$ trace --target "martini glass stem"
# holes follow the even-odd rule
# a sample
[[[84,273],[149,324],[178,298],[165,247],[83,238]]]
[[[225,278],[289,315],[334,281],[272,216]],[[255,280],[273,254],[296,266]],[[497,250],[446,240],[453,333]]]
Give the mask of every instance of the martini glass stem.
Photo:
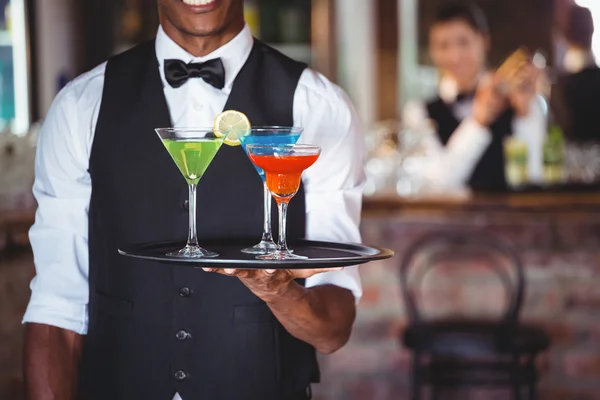
[[[190,183],[189,186],[189,229],[187,245],[189,247],[199,247],[197,236],[196,219],[196,191],[197,185],[194,183]]]
[[[288,201],[278,200],[278,206],[279,228],[279,236],[278,251],[282,252],[289,253],[289,250],[287,246],[286,231],[286,221],[287,219]]]
[[[264,216],[264,224],[263,231],[262,242],[272,242],[273,240],[272,236],[271,223],[271,209],[272,197],[265,180],[263,183],[264,187],[264,202],[263,206]]]

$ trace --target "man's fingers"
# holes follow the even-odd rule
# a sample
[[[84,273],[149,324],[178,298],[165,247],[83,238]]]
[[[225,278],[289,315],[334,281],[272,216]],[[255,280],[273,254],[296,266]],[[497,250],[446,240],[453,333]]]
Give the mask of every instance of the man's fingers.
[[[203,268],[202,267],[203,271],[208,272],[219,273],[217,274],[232,276],[237,274],[238,272],[238,270],[234,269],[229,269],[211,268]]]
[[[206,272],[210,272],[217,273],[222,275],[231,276],[235,276],[241,278],[251,278],[256,277],[262,271],[258,270],[243,269],[217,268],[205,268],[205,267],[201,269]],[[266,270],[266,275],[271,276],[275,274],[278,270]]]
[[[264,278],[262,279],[274,280],[278,280],[285,279],[286,276],[292,276],[288,270],[278,269],[264,269],[260,271],[260,276]]]
[[[344,269],[343,267],[338,267],[336,268],[312,269],[288,270],[269,269],[257,270],[231,269],[229,268],[224,269],[206,268],[201,268],[206,272],[213,272],[228,276],[236,276],[240,278],[257,278],[261,275],[267,278],[273,279],[277,279],[280,274],[289,274],[295,278],[307,278],[314,275],[322,273],[340,271]]]
[[[236,276],[239,278],[251,278],[255,276],[256,275],[256,271],[254,270],[248,270],[240,269],[242,270],[237,270]]]
[[[217,268],[201,268],[206,272],[211,272],[216,273],[227,276],[235,276],[239,278],[247,279],[251,279],[255,278],[264,277],[272,278],[278,275],[279,271],[280,272],[284,270],[275,270],[273,269],[265,270],[243,269]]]
[[[340,267],[335,268],[315,269],[311,269],[293,270],[291,271],[294,276],[300,278],[306,278],[319,274],[329,272],[341,271],[345,268],[341,267]]]

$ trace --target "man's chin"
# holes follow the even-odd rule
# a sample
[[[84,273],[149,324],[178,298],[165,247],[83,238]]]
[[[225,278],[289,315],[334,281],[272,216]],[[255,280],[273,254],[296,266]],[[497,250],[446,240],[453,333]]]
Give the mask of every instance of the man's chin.
[[[224,30],[224,27],[217,24],[213,26],[207,24],[203,24],[200,26],[188,26],[180,27],[179,30],[190,36],[201,37],[211,36],[216,35],[220,33]]]

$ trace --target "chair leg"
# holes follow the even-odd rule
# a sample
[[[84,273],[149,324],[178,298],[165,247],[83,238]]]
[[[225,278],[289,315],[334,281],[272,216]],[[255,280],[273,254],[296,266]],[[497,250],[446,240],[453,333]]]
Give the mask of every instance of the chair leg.
[[[538,400],[537,386],[535,382],[531,382],[529,386],[529,400]]]
[[[440,396],[440,391],[437,385],[433,384],[435,385],[431,385],[430,399],[433,400],[439,400]]]
[[[513,367],[512,379],[513,397],[514,400],[521,400],[522,394],[521,390],[522,388],[520,383],[519,370],[520,364],[520,360],[518,355],[514,355],[513,362],[514,366]]]
[[[528,388],[528,400],[538,400],[537,381],[538,374],[537,369],[535,365],[535,360],[533,356],[531,356],[528,365],[532,377],[529,383]]]
[[[522,394],[520,385],[516,383],[513,383],[513,396],[514,400],[521,400]]]
[[[421,400],[421,389],[423,384],[422,377],[422,373],[420,361],[420,354],[415,352],[413,355],[412,375],[411,390],[411,400]]]

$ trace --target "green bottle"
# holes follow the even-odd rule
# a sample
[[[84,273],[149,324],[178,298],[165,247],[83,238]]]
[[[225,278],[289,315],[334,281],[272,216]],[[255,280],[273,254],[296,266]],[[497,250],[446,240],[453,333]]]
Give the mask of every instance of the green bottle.
[[[543,162],[544,166],[543,177],[543,181],[545,185],[553,185],[561,183],[564,181],[565,143],[564,135],[562,129],[556,125],[551,125],[549,132],[543,147]]]

